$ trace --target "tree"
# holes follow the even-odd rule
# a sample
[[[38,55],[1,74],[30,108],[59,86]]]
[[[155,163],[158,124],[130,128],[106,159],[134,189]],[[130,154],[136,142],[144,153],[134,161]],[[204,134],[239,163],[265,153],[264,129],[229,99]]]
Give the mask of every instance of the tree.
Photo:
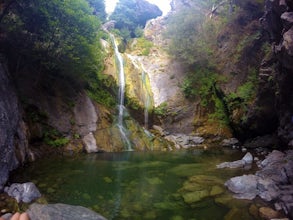
[[[98,35],[100,26],[100,21],[97,16],[93,15],[94,10],[86,0],[70,0],[66,1],[52,0],[51,1],[41,0],[36,1],[30,0],[16,0],[16,4],[10,8],[10,15],[4,17],[1,23],[1,28],[6,34],[5,43],[9,43],[9,50],[13,50],[13,53],[25,57],[44,69],[50,71],[59,72],[63,74],[72,74],[76,76],[80,76],[101,70],[102,66],[102,58]]]
[[[115,26],[115,28],[119,29],[121,31],[122,29],[124,34],[128,32],[130,36],[127,36],[127,38],[132,37],[139,37],[135,35],[137,34],[136,29],[139,27],[144,27],[147,21],[148,20],[156,17],[162,15],[162,13],[158,7],[152,4],[151,4],[144,0],[120,0],[117,4],[115,10],[111,16],[110,19],[116,21]]]
[[[105,21],[107,16],[105,9],[105,1],[103,0],[86,0],[88,1],[90,6],[93,8],[94,8],[94,14],[99,17],[101,21]]]

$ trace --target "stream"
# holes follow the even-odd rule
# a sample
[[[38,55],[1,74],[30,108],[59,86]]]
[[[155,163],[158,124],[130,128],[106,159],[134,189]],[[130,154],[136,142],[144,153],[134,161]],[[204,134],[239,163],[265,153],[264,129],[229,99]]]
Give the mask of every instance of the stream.
[[[241,169],[216,169],[216,165],[225,161],[232,161],[242,158],[243,153],[237,151],[218,149],[220,150],[196,150],[169,152],[133,152],[107,153],[84,155],[73,157],[57,157],[45,158],[29,164],[25,167],[17,170],[12,177],[11,182],[24,182],[31,181],[35,183],[49,203],[63,203],[87,207],[99,213],[109,219],[159,219],[184,220],[189,219],[200,220],[235,219],[235,210],[238,210],[239,219],[257,219],[250,214],[249,209],[258,205],[254,201],[240,200],[233,199],[231,195],[222,184],[231,177],[249,172]]]

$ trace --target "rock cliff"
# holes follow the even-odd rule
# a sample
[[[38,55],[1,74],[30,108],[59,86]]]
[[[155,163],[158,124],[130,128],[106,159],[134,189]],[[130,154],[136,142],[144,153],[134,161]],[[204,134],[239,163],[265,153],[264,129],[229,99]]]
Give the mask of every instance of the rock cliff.
[[[208,115],[213,114],[214,109],[210,106],[204,107],[195,99],[191,101],[184,98],[180,85],[189,69],[182,63],[166,53],[169,44],[168,36],[164,35],[169,16],[159,18],[149,21],[145,28],[145,37],[154,43],[148,56],[139,56],[133,47],[135,43],[130,46],[128,53],[132,54],[144,67],[149,75],[151,87],[153,93],[155,108],[166,103],[165,116],[159,120],[165,129],[174,132],[180,130],[186,133],[196,132],[209,137],[218,136],[229,136],[234,134],[243,140],[276,132],[285,145],[292,145],[292,100],[292,32],[292,3],[288,1],[265,1],[265,6],[261,1],[255,2],[249,1],[234,1],[235,5],[239,10],[223,29],[216,34],[212,57],[215,64],[217,73],[226,79],[218,84],[221,95],[227,108],[228,115],[230,122],[230,130],[214,122],[211,124]],[[201,6],[193,1],[179,0],[171,2],[173,13],[189,8],[197,9]],[[245,101],[242,97],[231,98],[244,90],[252,75],[255,75],[256,82],[254,86],[255,94]],[[206,15],[212,12],[207,10]]]
[[[262,68],[269,70],[266,75],[267,79],[265,86],[269,86],[269,78],[275,78],[276,86],[269,89],[275,93],[275,101],[271,108],[276,110],[278,118],[278,135],[285,145],[293,146],[293,114],[292,116],[293,108],[293,75],[292,77],[293,69],[293,55],[292,51],[293,45],[293,6],[291,1],[275,0],[267,0],[265,6],[265,13],[261,21],[264,26],[269,33],[272,47],[273,55],[271,59],[265,60],[262,64]]]
[[[1,58],[0,65],[0,130],[0,192],[3,186],[7,181],[9,172],[14,169],[20,164],[24,162],[27,158],[28,153],[29,154],[27,138],[26,127],[22,119],[22,110],[20,106],[17,94],[14,86],[11,81],[11,77],[3,60]]]

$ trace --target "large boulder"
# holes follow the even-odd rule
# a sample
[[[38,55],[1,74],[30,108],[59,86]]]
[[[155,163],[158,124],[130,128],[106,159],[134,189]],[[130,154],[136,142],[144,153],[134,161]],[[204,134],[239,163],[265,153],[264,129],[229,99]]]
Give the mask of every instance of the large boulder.
[[[217,168],[242,168],[252,164],[253,160],[253,158],[252,154],[248,152],[249,153],[246,153],[244,157],[240,160],[235,161],[231,162],[224,162],[218,165],[217,164]]]
[[[91,132],[92,132],[96,131],[97,127],[98,113],[93,103],[89,97],[84,93],[83,93],[78,96],[73,111],[74,112],[75,124],[77,130],[79,134],[83,136],[87,135]]]
[[[229,190],[235,193],[236,193],[235,198],[244,199],[254,199],[258,194],[257,185],[258,181],[258,177],[254,175],[245,175],[243,176],[233,177],[225,183]]]
[[[9,187],[5,187],[4,191],[10,196],[14,198],[19,202],[29,203],[42,196],[41,195],[41,194],[37,188],[34,183],[30,182],[26,183],[22,183],[24,184],[16,183],[13,184]]]
[[[46,205],[36,204],[32,204],[27,211],[28,214],[30,218],[30,220],[41,220],[39,219],[46,220],[78,220],[82,219],[91,220],[107,220],[104,217],[86,208],[79,206],[75,206],[63,204],[50,204]]]
[[[292,194],[293,188],[292,182],[293,176],[293,164],[292,160],[293,156],[293,150],[288,151],[284,153],[276,150],[271,153],[259,164],[260,170],[254,175],[245,175],[232,178],[225,183],[229,190],[235,193],[233,197],[240,199],[254,199],[257,195],[261,198],[266,201],[275,201],[275,207],[279,207],[278,210],[283,210],[288,216],[292,217],[293,211],[293,198]]]

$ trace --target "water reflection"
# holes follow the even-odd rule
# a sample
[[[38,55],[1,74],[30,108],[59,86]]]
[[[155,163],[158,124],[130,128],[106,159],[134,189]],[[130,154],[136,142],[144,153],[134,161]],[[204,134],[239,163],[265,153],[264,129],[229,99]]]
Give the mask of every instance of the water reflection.
[[[223,219],[232,210],[239,214],[248,213],[249,219],[256,219],[250,215],[248,209],[254,202],[235,201],[223,185],[228,178],[246,172],[242,170],[216,170],[215,166],[221,162],[239,159],[244,155],[238,152],[225,153],[221,150],[217,151],[196,150],[194,151],[162,152],[139,152],[107,153],[88,155],[75,158],[48,158],[32,164],[23,170],[19,170],[14,176],[14,182],[24,182],[32,179],[50,203],[64,203],[88,207],[110,219],[219,219]]]

